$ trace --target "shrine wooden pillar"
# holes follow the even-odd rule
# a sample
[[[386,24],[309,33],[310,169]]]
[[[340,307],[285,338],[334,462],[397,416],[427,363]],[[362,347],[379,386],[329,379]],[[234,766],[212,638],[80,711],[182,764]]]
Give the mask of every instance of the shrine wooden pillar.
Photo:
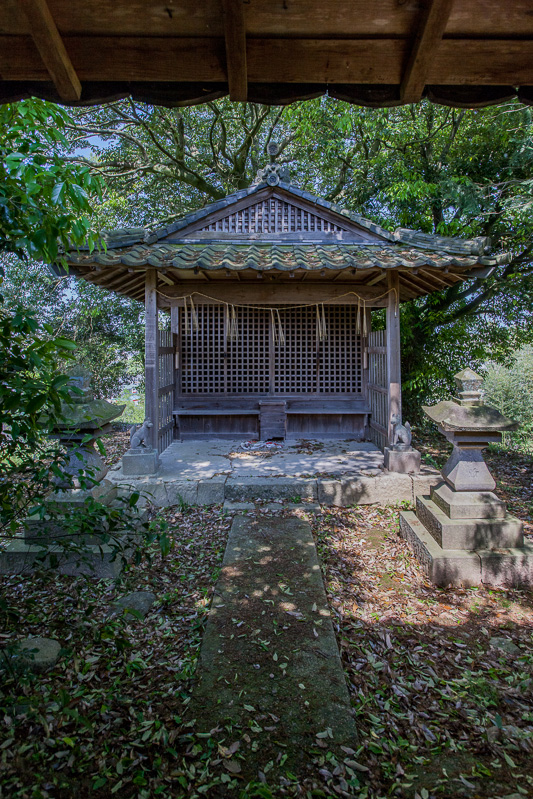
[[[401,422],[402,407],[401,384],[400,319],[399,296],[399,274],[397,270],[389,270],[387,274],[387,283],[389,292],[387,297],[386,316],[386,348],[388,383],[388,431],[387,436],[389,445],[391,445],[393,433],[392,417],[397,414]]]
[[[158,319],[157,296],[157,272],[155,268],[148,268],[145,275],[145,417],[151,421],[153,426],[150,430],[149,443],[153,449],[158,450],[158,436],[159,424],[158,411],[159,407],[158,398],[159,389],[158,372]]]

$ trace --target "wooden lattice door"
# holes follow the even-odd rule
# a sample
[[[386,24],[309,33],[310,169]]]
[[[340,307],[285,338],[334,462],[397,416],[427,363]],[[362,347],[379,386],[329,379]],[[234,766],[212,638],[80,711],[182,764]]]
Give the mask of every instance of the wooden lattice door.
[[[357,332],[357,308],[353,306],[327,306],[319,310],[325,323],[326,336],[320,341],[317,332],[317,309],[313,307],[280,310],[279,317],[285,340],[284,344],[279,343],[275,348],[273,390],[277,395],[347,395],[360,394],[362,389],[361,337]]]
[[[268,394],[270,382],[269,368],[270,362],[268,313],[254,308],[237,308],[233,311],[227,306],[200,305],[195,311],[197,324],[191,314],[181,314],[181,327],[180,332],[182,360],[180,394],[227,395]],[[232,336],[232,325],[235,332]]]
[[[327,306],[323,310],[327,334],[323,341],[317,336],[316,308],[281,308],[273,313],[252,307],[235,309],[235,318],[231,307],[223,305],[200,305],[196,309],[197,324],[190,313],[180,315],[181,369],[178,393],[182,395],[254,396],[351,396],[362,393],[361,337],[357,332],[357,308],[353,306]],[[233,318],[235,334],[231,333]]]
[[[225,393],[225,311],[224,306],[212,305],[199,305],[193,313],[180,313],[180,337],[181,363],[179,393],[187,395],[219,395]]]

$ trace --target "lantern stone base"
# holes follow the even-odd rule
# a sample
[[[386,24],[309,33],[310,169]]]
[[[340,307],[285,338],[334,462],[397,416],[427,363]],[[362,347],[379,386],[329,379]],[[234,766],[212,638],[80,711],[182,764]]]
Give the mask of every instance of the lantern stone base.
[[[384,452],[384,468],[389,471],[404,474],[419,474],[421,465],[421,456],[420,452],[412,448],[403,451],[392,448],[385,447]]]
[[[27,574],[39,569],[53,570],[59,573],[73,576],[83,574],[96,579],[106,579],[118,577],[127,559],[124,552],[117,554],[117,549],[106,544],[94,545],[84,545],[82,553],[70,552],[63,547],[36,544],[30,545],[20,538],[9,542],[5,548],[0,553],[0,574]]]
[[[490,492],[453,492],[446,484],[442,483],[431,489],[431,496],[418,496],[416,502],[416,513],[411,511],[400,513],[400,534],[407,541],[428,577],[436,585],[474,586],[483,584],[506,587],[533,587],[533,546],[524,542],[522,523],[506,511],[505,504]]]
[[[97,579],[113,578],[118,576],[140,542],[140,530],[147,517],[146,511],[133,508],[127,510],[127,528],[110,531],[102,525],[94,524],[88,529],[80,528],[72,524],[73,515],[82,509],[85,502],[90,496],[102,504],[111,505],[117,497],[118,489],[107,480],[91,489],[77,489],[58,492],[54,497],[57,512],[53,516],[45,515],[41,517],[36,514],[26,518],[22,536],[11,539],[0,551],[0,574],[24,574],[40,569],[52,569],[62,574],[73,575],[84,574]]]
[[[123,456],[122,461],[122,471],[125,476],[146,476],[156,474],[160,465],[157,450],[143,447],[129,449]]]

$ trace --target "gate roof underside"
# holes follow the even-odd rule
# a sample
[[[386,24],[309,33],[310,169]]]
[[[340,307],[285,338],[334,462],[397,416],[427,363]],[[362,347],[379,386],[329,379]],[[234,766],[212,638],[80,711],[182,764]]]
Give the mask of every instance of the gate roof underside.
[[[327,91],[331,96],[362,105],[383,107],[418,101],[423,95],[436,102],[461,107],[483,106],[517,96],[524,102],[533,103],[533,61],[531,54],[533,19],[529,0],[366,0],[174,0],[4,0],[0,5],[0,102],[33,95],[72,104],[102,103],[130,95],[139,100],[166,105],[189,105],[208,101],[229,94],[232,100],[280,104],[319,96]]]
[[[400,300],[406,300],[425,295],[471,277],[486,277],[498,266],[509,261],[506,255],[489,255],[489,239],[481,237],[469,240],[439,236],[406,229],[391,232],[353,212],[341,208],[285,183],[272,187],[261,182],[161,227],[130,228],[111,231],[102,236],[106,246],[92,252],[82,249],[67,254],[70,272],[92,283],[137,300],[144,300],[144,274],[147,268],[156,268],[162,285],[175,290],[190,283],[209,285],[221,281],[241,282],[263,276],[275,280],[340,282],[362,287],[377,286],[389,270],[398,270],[400,279]],[[56,264],[54,274],[66,274]]]

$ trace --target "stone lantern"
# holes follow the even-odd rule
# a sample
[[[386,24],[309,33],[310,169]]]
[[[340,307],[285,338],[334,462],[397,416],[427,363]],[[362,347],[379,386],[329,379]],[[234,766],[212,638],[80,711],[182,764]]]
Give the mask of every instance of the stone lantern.
[[[482,378],[468,368],[456,375],[457,398],[423,409],[427,417],[437,424],[439,430],[453,446],[452,454],[440,473],[443,481],[431,489],[430,496],[416,497],[416,512],[401,512],[400,517],[400,531],[415,552],[432,582],[441,585],[477,585],[484,584],[517,586],[533,584],[533,547],[524,543],[522,522],[508,513],[505,504],[493,493],[496,485],[483,458],[482,450],[490,444],[500,442],[503,432],[516,430],[519,425],[483,402]]]
[[[90,531],[79,534],[70,531],[69,524],[73,514],[82,510],[85,503],[94,500],[104,505],[112,505],[117,497],[118,488],[105,478],[108,469],[95,447],[96,438],[112,429],[109,422],[121,415],[125,406],[95,399],[91,386],[91,374],[83,367],[75,367],[70,374],[69,385],[72,403],[62,403],[62,419],[54,428],[52,436],[66,447],[66,458],[61,467],[67,478],[55,480],[56,489],[46,498],[56,505],[57,512],[51,516],[36,513],[26,518],[23,524],[23,537],[11,539],[0,553],[0,573],[21,573],[32,570],[36,566],[57,568],[61,573],[74,574],[84,573],[99,578],[115,577],[123,566],[123,557],[118,555],[113,542],[109,543],[106,528],[91,527]],[[126,548],[131,542],[126,534],[121,540]],[[134,521],[135,508],[130,515]],[[79,548],[73,550],[73,544]]]
[[[99,483],[107,473],[108,469],[95,446],[95,440],[112,429],[110,422],[120,416],[126,405],[116,405],[104,400],[96,400],[91,385],[91,373],[83,367],[73,367],[69,376],[69,385],[72,404],[62,403],[62,420],[56,424],[52,436],[67,448],[67,459],[63,466],[63,471],[72,478],[72,484],[75,489],[88,488]],[[66,480],[57,484],[62,488],[68,488],[71,484]]]

